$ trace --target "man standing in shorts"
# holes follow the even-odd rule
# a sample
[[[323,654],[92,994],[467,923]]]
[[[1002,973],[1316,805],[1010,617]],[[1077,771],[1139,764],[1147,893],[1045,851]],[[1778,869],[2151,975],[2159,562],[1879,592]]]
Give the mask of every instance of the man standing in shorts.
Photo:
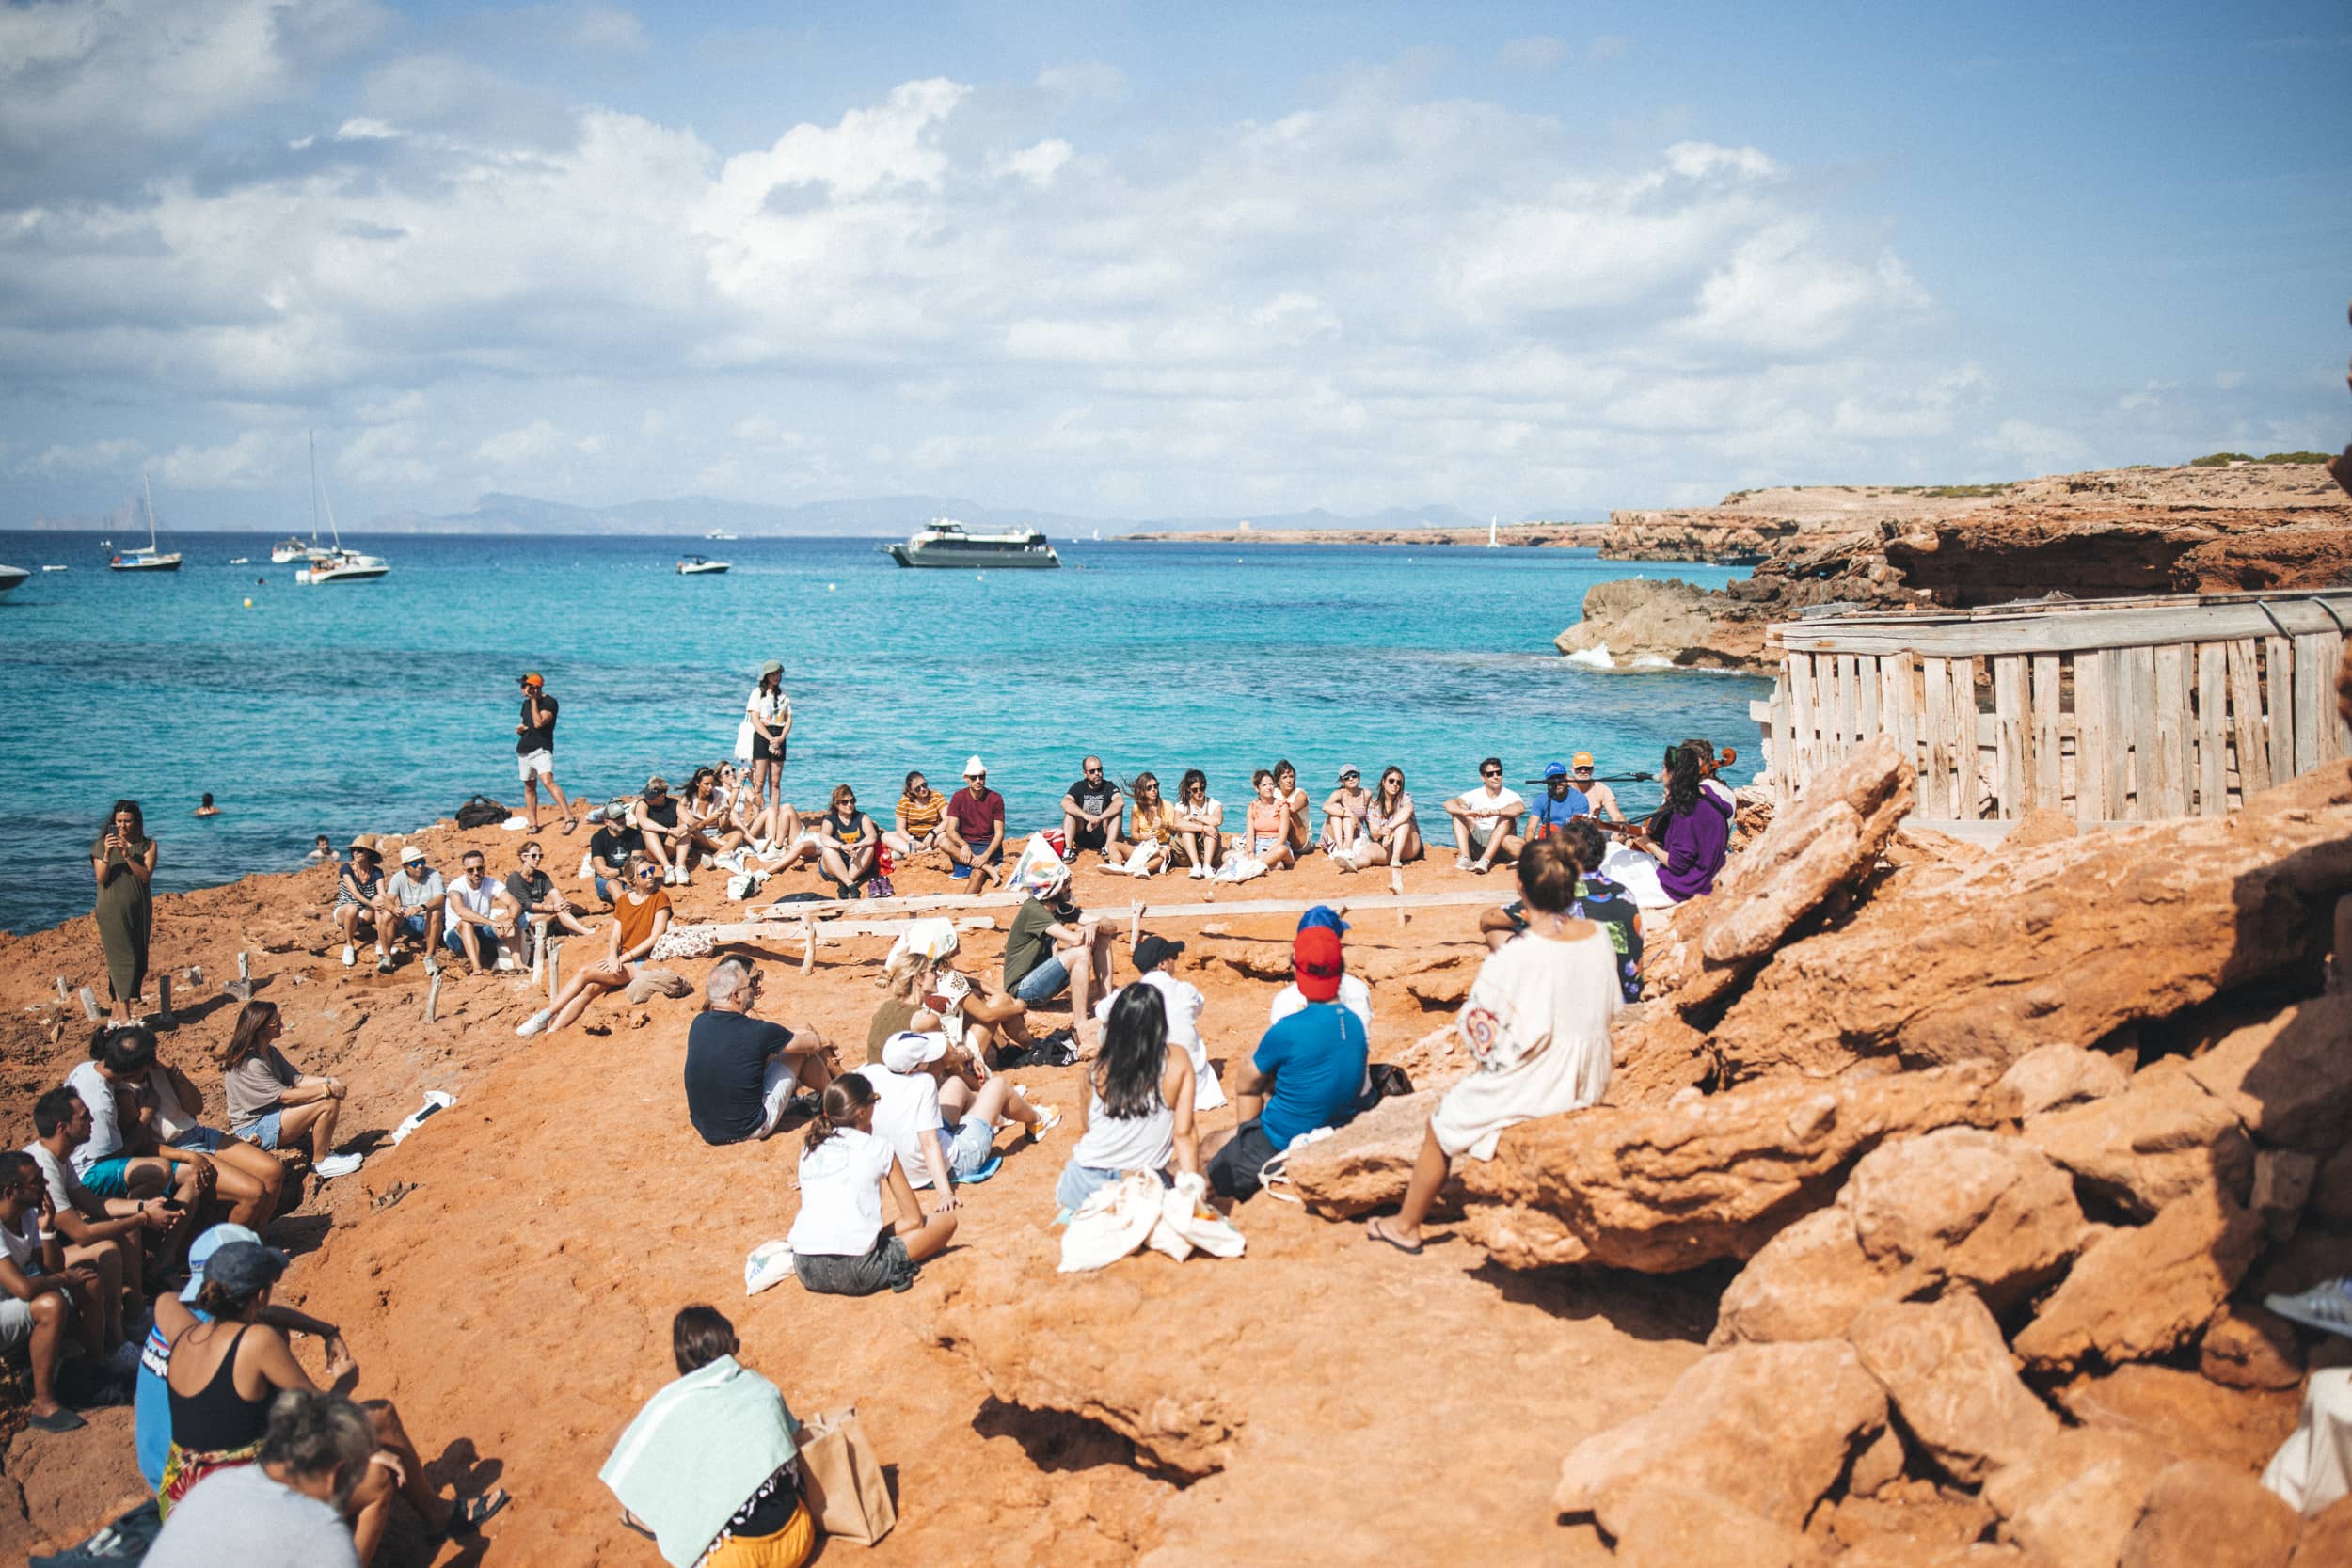
[[[1122,806],[1120,791],[1116,784],[1106,778],[1100,757],[1089,756],[1083,759],[1081,779],[1066,792],[1062,804],[1065,847],[1062,858],[1066,864],[1073,864],[1080,850],[1089,848],[1107,861],[1111,847],[1125,847],[1120,827]]]
[[[557,699],[546,692],[543,675],[535,672],[523,674],[518,680],[522,697],[520,721],[516,727],[518,774],[525,786],[525,813],[533,832],[540,829],[537,789],[543,781],[556,808],[562,815],[562,832],[569,835],[579,823],[553,776],[552,746],[559,709]]]

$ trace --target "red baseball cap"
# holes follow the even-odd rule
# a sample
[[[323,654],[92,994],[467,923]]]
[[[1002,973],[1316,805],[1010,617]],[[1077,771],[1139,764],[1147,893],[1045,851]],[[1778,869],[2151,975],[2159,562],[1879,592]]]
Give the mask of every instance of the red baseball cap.
[[[1298,931],[1294,943],[1294,973],[1301,995],[1310,1002],[1328,1002],[1337,995],[1344,967],[1342,943],[1338,933],[1325,927],[1311,927]]]

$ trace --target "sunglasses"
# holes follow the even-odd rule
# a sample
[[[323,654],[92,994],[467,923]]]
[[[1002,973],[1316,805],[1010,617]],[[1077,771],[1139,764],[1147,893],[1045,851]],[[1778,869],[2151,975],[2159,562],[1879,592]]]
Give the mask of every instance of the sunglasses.
[[[659,878],[660,874],[658,868],[652,867],[641,868],[637,873],[638,879],[654,879]]]
[[[1501,769],[1482,770],[1482,776],[1488,778],[1500,778],[1503,775]]]

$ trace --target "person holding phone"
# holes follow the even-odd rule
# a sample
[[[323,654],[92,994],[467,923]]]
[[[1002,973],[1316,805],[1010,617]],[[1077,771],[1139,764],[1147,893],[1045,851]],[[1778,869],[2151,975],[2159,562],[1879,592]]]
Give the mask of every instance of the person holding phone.
[[[157,844],[144,832],[142,810],[136,800],[125,799],[115,801],[105,828],[89,850],[96,885],[95,914],[106,960],[113,1022],[125,1025],[133,1021],[132,1007],[143,1006],[153,911],[151,883],[158,861]]]

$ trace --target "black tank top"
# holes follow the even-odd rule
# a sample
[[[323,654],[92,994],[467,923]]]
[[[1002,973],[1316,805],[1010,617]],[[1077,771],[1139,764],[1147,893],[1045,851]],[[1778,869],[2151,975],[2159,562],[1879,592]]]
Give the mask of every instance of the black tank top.
[[[242,1325],[206,1386],[194,1395],[183,1395],[167,1380],[173,1443],[192,1452],[220,1452],[243,1449],[261,1440],[267,1423],[267,1411],[273,1391],[258,1401],[247,1401],[236,1390],[234,1373],[238,1347],[249,1325]]]

